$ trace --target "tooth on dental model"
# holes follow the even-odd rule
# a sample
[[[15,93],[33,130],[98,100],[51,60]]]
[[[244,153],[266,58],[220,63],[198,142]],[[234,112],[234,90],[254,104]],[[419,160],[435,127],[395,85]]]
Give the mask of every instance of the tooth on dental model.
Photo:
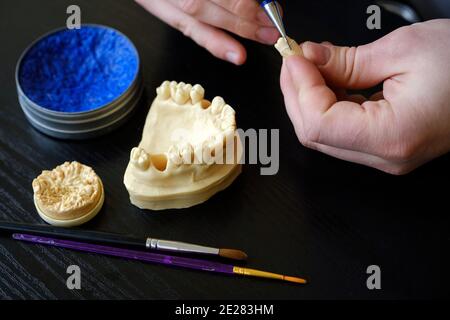
[[[214,98],[212,102],[205,100],[205,89],[200,85],[164,81],[156,91],[157,95],[148,113],[140,145],[130,152],[130,160],[124,176],[124,183],[129,193],[132,204],[142,209],[160,210],[174,208],[185,208],[202,203],[218,192],[228,187],[241,172],[240,158],[242,154],[241,141],[236,132],[235,110],[220,97]],[[235,145],[226,148],[231,141]],[[226,163],[224,159],[232,160]]]
[[[170,83],[169,81],[165,81],[161,86],[157,88],[157,95],[162,99],[166,100],[170,98],[171,89],[170,87]]]
[[[299,55],[302,56],[303,52],[301,48],[297,43],[296,41],[288,37],[287,38],[287,42],[285,38],[281,37],[281,39],[280,37],[275,45],[275,47],[280,53],[284,58],[295,55]]]
[[[211,107],[211,113],[216,115],[217,114],[221,113],[224,106],[225,106],[225,102],[223,98],[221,97],[215,97],[212,102]]]
[[[100,210],[103,204],[104,198],[104,192],[102,182],[93,169],[77,162],[66,162],[51,171],[43,171],[32,183],[34,194],[34,202],[39,215],[47,222],[54,225],[64,227],[70,227],[79,225],[86,222],[94,217]]]
[[[149,156],[143,149],[139,148],[133,148],[131,152],[131,156],[130,157],[131,163],[141,170],[147,170],[150,164],[150,160]]]
[[[190,93],[192,104],[196,104],[204,99],[205,90],[204,89],[201,85],[197,84],[192,89]]]

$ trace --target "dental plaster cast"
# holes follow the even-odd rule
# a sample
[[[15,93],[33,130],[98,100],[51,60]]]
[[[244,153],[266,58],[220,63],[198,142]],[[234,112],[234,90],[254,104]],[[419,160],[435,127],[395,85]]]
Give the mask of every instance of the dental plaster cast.
[[[93,169],[77,162],[66,162],[51,171],[43,171],[32,183],[34,194],[34,202],[37,210],[42,219],[48,223],[56,226],[67,227],[71,227],[80,225],[92,219],[100,210],[104,201],[104,190],[101,180],[94,171]]]
[[[285,38],[281,37],[277,42],[275,45],[275,47],[280,53],[284,58],[295,55],[303,55],[302,49],[300,47],[295,40],[291,39],[292,38],[287,37],[287,42]]]
[[[217,97],[211,102],[204,99],[205,91],[202,86],[166,81],[157,90],[157,95],[149,111],[139,146],[131,151],[130,160],[124,176],[124,183],[129,193],[132,204],[142,209],[161,210],[173,208],[187,208],[201,203],[207,200],[216,193],[228,187],[241,172],[241,166],[238,155],[242,155],[241,142],[236,132],[235,110],[225,103],[224,99]]]

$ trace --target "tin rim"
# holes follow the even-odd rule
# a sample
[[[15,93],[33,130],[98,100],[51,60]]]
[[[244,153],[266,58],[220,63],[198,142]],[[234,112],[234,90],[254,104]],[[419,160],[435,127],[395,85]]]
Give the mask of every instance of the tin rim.
[[[128,105],[133,99],[137,92],[141,91],[141,77],[139,72],[138,76],[132,84],[123,95],[119,97],[116,101],[103,107],[100,112],[96,113],[86,112],[74,114],[64,112],[56,115],[50,114],[41,114],[39,110],[34,109],[33,102],[27,96],[21,95],[18,98],[23,100],[27,110],[30,109],[30,112],[37,113],[39,117],[54,123],[71,125],[82,124],[86,124],[90,122],[94,122],[108,117],[128,106]]]
[[[23,107],[23,111],[27,118],[29,118],[33,126],[46,129],[48,134],[50,131],[55,133],[64,135],[71,136],[93,133],[97,131],[100,132],[105,129],[113,126],[122,121],[130,115],[134,110],[134,108],[138,102],[142,92],[144,88],[141,88],[140,93],[136,96],[136,100],[133,104],[133,106],[119,117],[114,119],[114,120],[100,126],[97,126],[94,128],[82,130],[63,130],[47,126],[38,120],[29,115],[29,111],[24,108]]]

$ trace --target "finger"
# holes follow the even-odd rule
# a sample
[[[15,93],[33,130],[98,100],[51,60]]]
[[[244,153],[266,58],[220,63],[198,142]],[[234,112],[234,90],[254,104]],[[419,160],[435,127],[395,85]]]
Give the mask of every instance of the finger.
[[[302,144],[308,147],[309,146],[305,145],[306,140],[303,133],[303,127],[304,129],[303,121],[298,104],[298,93],[295,87],[285,63],[283,63],[281,71],[280,84],[284,98],[285,102],[286,110],[291,121],[293,125],[297,136]]]
[[[403,67],[399,62],[399,55],[392,50],[386,50],[387,47],[392,47],[392,36],[387,36],[373,43],[357,47],[342,47],[334,46],[328,43],[319,44],[311,42],[306,42],[302,45],[302,49],[306,58],[318,66],[323,76],[331,85],[343,88],[356,89],[370,88],[382,82],[387,79],[403,72]]]
[[[389,137],[388,127],[393,125],[389,121],[393,120],[390,105],[386,100],[375,102],[366,101],[362,105],[348,101],[338,102],[335,94],[326,84],[318,69],[310,61],[298,56],[285,59],[286,68],[290,74],[290,78],[285,77],[284,81],[292,83],[286,86],[286,90],[294,90],[287,94],[291,97],[297,95],[298,103],[288,106],[292,113],[297,112],[303,123],[303,134],[307,144],[317,143],[343,149],[362,152],[380,156],[378,152],[382,134],[384,139]]]
[[[405,173],[415,167],[413,166],[405,167],[405,164],[398,164],[384,159],[378,156],[362,152],[351,150],[338,148],[331,146],[309,141],[304,134],[304,122],[299,110],[297,94],[293,82],[290,78],[290,74],[285,64],[283,64],[280,81],[280,84],[283,92],[288,113],[293,124],[297,135],[302,144],[309,148],[313,149],[336,158],[347,161],[360,164],[371,167],[393,174]]]
[[[211,0],[215,3],[232,13],[250,21],[254,21],[261,25],[268,26],[273,26],[273,24],[265,12],[258,3],[254,0]]]
[[[383,158],[369,154],[349,150],[341,149],[325,145],[317,144],[313,144],[310,148],[318,151],[341,160],[347,161],[371,167],[382,171],[390,174],[399,175],[405,174],[410,172],[415,168],[419,166],[419,164],[413,163],[397,163],[383,159]]]
[[[279,36],[278,31],[273,27],[268,27],[260,26],[254,22],[245,19],[236,15],[208,0],[171,0],[169,1],[179,7],[183,12],[196,18],[202,22],[233,33],[245,38],[257,41],[266,44],[274,44],[277,40]]]
[[[195,41],[196,43],[205,48],[213,55],[221,59],[226,60],[237,65],[243,64],[246,59],[246,50],[239,42],[224,32],[200,22],[185,13],[166,1],[144,0],[135,0],[147,10],[171,26],[177,29]]]
[[[385,171],[386,169],[390,167],[390,163],[382,158],[369,154],[364,153],[356,151],[341,149],[325,145],[314,143],[311,148],[318,151],[341,160],[347,161],[367,166],[381,170]]]

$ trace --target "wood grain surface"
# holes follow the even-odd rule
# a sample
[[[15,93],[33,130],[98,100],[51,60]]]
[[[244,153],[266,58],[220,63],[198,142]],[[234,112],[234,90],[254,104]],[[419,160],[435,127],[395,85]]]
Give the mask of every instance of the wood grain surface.
[[[450,207],[449,203],[450,157],[445,156],[404,177],[393,177],[367,168],[333,159],[302,147],[296,137],[285,111],[279,84],[280,57],[273,48],[245,41],[250,56],[246,65],[237,67],[215,59],[184,36],[160,22],[131,1],[105,0],[99,1],[1,0],[0,9],[0,220],[42,223],[33,207],[31,181],[44,169],[50,169],[66,161],[76,160],[93,167],[103,180],[106,192],[105,206],[97,217],[84,227],[90,229],[181,240],[221,246],[242,248],[250,254],[248,266],[309,278],[307,287],[271,281],[230,277],[164,267],[53,248],[14,242],[6,233],[0,237],[0,297],[4,299],[224,299],[348,299],[363,298],[376,299],[448,297]],[[258,165],[246,165],[243,173],[231,187],[204,204],[186,210],[158,212],[142,211],[132,206],[122,181],[131,148],[139,142],[149,101],[142,103],[133,118],[117,131],[101,138],[78,142],[55,140],[35,131],[26,120],[18,104],[14,76],[15,65],[22,51],[38,36],[65,24],[68,4],[80,4],[83,22],[105,24],[119,29],[133,40],[141,56],[148,100],[152,100],[157,86],[165,79],[204,84],[208,99],[221,94],[236,110],[240,128],[280,129],[281,150],[280,171],[276,176],[260,176]],[[323,1],[290,1],[285,11],[288,30],[291,36],[300,40],[330,41],[348,45],[362,44],[373,40],[401,25],[401,21],[385,13],[382,31],[370,31],[365,28],[367,1]],[[382,269],[382,290],[369,291],[366,286],[366,268],[374,263]],[[81,268],[82,290],[68,290],[66,268],[75,264]]]

